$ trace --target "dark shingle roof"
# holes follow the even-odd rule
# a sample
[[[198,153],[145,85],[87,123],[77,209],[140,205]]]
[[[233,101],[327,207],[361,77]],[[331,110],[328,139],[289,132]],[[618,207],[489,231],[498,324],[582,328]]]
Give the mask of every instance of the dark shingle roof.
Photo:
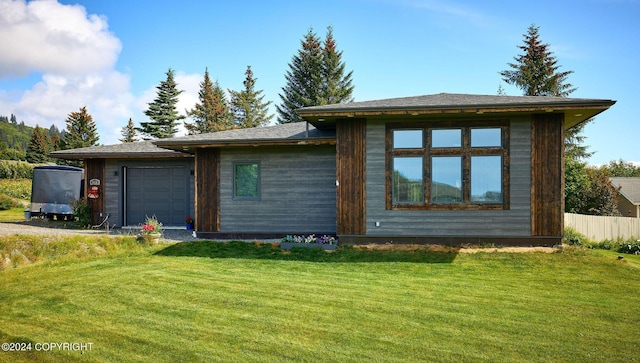
[[[62,159],[108,158],[148,158],[187,157],[192,157],[192,155],[172,150],[169,150],[158,147],[150,141],[141,141],[137,142],[109,145],[104,145],[82,148],[55,151],[50,153],[49,156]]]
[[[251,128],[229,130],[211,133],[185,136],[167,139],[154,140],[155,144],[161,147],[175,149],[191,149],[195,147],[204,147],[242,145],[249,144],[253,145],[264,144],[291,144],[316,143],[320,142],[331,143],[335,143],[335,131],[329,130],[318,130],[314,126],[304,122],[293,123]]]
[[[628,200],[635,205],[640,205],[640,177],[612,177],[611,181],[614,186],[620,187],[620,193]]]
[[[577,124],[605,110],[615,103],[613,100],[532,96],[482,95],[441,93],[429,95],[386,99],[307,107],[301,108],[295,111],[303,118],[315,123],[329,120],[333,118],[354,117],[370,117],[390,115],[438,115],[449,114],[458,115],[462,113],[479,114],[504,113],[564,112],[567,128]]]

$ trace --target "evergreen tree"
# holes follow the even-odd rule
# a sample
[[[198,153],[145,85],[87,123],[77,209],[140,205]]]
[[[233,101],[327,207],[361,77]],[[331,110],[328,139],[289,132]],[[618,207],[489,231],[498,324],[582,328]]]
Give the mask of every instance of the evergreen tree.
[[[627,162],[621,159],[617,161],[610,161],[607,165],[602,167],[607,169],[612,177],[640,177],[640,166],[637,166],[630,162]]]
[[[166,80],[161,82],[157,87],[157,95],[154,101],[149,104],[149,108],[144,112],[152,121],[140,123],[141,127],[136,129],[146,136],[145,139],[154,138],[169,138],[174,136],[177,131],[177,121],[184,119],[186,116],[179,115],[176,106],[178,102],[178,97],[183,91],[177,89],[177,84],[174,79],[174,71],[170,67],[166,74],[167,76]]]
[[[29,163],[44,163],[50,160],[47,155],[50,150],[48,142],[46,132],[42,130],[37,124],[33,131],[26,154],[26,158]]]
[[[131,118],[130,117],[127,124],[121,131],[122,138],[118,140],[123,143],[135,142],[138,141],[135,127],[133,122]]]
[[[245,87],[243,91],[239,91],[228,90],[231,96],[230,105],[231,112],[235,126],[241,128],[249,128],[267,125],[273,116],[268,114],[268,108],[271,102],[263,102],[264,95],[261,95],[263,91],[255,91],[255,84],[257,79],[253,77],[253,73],[250,66],[248,65],[245,73],[246,77],[243,83]]]
[[[224,92],[217,81],[213,83],[210,78],[208,69],[205,70],[204,80],[200,83],[199,100],[201,102],[195,104],[193,109],[187,111],[187,115],[195,121],[191,123],[184,122],[185,127],[190,134],[196,134],[207,133],[226,130],[233,127],[231,117]]]
[[[303,120],[294,112],[297,108],[333,103],[348,102],[352,100],[353,87],[351,83],[352,72],[344,75],[345,64],[341,61],[342,52],[337,51],[332,28],[328,27],[326,39],[323,45],[317,35],[310,28],[301,43],[301,48],[289,64],[289,70],[285,73],[286,86],[282,88],[283,93],[279,95],[283,104],[276,106],[278,114],[278,123],[298,122]]]
[[[506,83],[514,85],[523,90],[524,95],[531,96],[551,96],[566,97],[576,89],[570,84],[565,82],[572,71],[558,72],[559,66],[555,57],[549,49],[549,45],[541,43],[539,36],[539,28],[532,24],[524,36],[524,45],[518,46],[524,53],[514,58],[517,63],[508,63],[512,70],[505,70],[500,73]]]
[[[15,125],[16,123],[17,125],[17,119],[15,115],[13,114],[11,114],[10,121],[11,123]]]
[[[353,70],[345,75],[345,63],[341,60],[343,52],[337,50],[332,27],[328,27],[323,50],[322,66],[323,86],[321,97],[317,102],[318,105],[344,103],[353,101],[352,95],[354,88],[352,84],[352,78]]]
[[[62,140],[63,149],[73,149],[94,146],[98,145],[99,137],[96,125],[91,115],[87,111],[86,106],[81,108],[79,112],[71,112],[66,119],[66,128],[67,132]]]

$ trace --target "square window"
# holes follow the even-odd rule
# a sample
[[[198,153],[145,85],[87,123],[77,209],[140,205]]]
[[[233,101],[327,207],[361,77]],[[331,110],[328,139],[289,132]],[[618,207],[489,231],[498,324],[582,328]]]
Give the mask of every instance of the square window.
[[[502,147],[502,135],[501,128],[471,128],[471,147]]]
[[[463,199],[462,188],[462,157],[458,156],[439,156],[431,158],[431,203],[461,203]]]
[[[421,129],[416,130],[393,130],[393,146],[395,149],[412,148],[423,148],[423,133]]]
[[[503,199],[502,186],[502,156],[471,156],[471,202],[478,203],[501,203]]]
[[[392,192],[393,203],[424,203],[423,173],[423,157],[393,157],[393,181]]]
[[[259,179],[260,169],[258,163],[234,163],[234,198],[241,199],[259,199]]]
[[[431,147],[436,148],[460,148],[462,145],[462,129],[433,129],[431,132]]]

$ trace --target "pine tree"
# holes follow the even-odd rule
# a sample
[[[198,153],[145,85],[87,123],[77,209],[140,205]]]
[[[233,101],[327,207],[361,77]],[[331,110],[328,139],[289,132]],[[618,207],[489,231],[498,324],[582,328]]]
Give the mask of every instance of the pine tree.
[[[127,143],[134,142],[138,141],[137,136],[136,130],[134,126],[134,124],[131,118],[130,118],[127,124],[121,131],[122,138],[118,140],[123,143]]]
[[[45,131],[37,125],[36,126],[33,131],[30,139],[28,148],[26,154],[26,158],[28,162],[33,163],[44,163],[50,160],[47,156],[50,150],[50,149]]]
[[[323,62],[322,66],[323,84],[323,91],[321,95],[321,99],[317,100],[317,105],[344,103],[353,101],[352,95],[354,88],[352,84],[352,78],[353,70],[345,75],[345,63],[341,60],[342,56],[342,51],[337,51],[336,44],[333,35],[333,28],[328,26],[323,51]]]
[[[321,42],[311,27],[301,42],[301,48],[289,64],[290,69],[286,72],[285,77],[287,84],[282,90],[284,93],[279,95],[283,104],[275,106],[279,114],[278,121],[280,124],[303,121],[296,113],[295,110],[301,107],[317,105],[322,91],[322,51]]]
[[[532,24],[524,36],[524,45],[518,46],[524,53],[514,58],[517,63],[507,63],[513,69],[499,72],[506,83],[514,85],[523,90],[525,96],[551,96],[566,97],[576,89],[570,84],[565,82],[572,71],[558,72],[559,66],[555,57],[549,49],[549,44],[542,44],[539,38],[539,28]]]
[[[13,114],[11,114],[10,120],[12,124],[15,124],[13,125],[17,124],[17,119],[15,115]]]
[[[63,149],[70,149],[94,146],[98,145],[99,137],[96,125],[91,115],[87,111],[86,106],[81,108],[79,112],[71,112],[66,119],[66,128],[67,132],[62,140]]]
[[[185,116],[179,115],[176,106],[178,102],[178,97],[183,91],[177,89],[177,84],[174,79],[174,71],[170,68],[166,73],[167,77],[166,80],[161,82],[157,87],[157,95],[154,101],[149,104],[149,108],[144,112],[152,121],[140,123],[140,128],[136,129],[145,135],[145,139],[154,138],[169,138],[174,136],[177,131],[177,121],[184,119]]]
[[[191,123],[184,122],[185,127],[190,134],[199,134],[226,130],[233,127],[231,117],[228,108],[226,97],[218,82],[213,83],[210,78],[208,69],[205,70],[204,80],[200,83],[199,100],[201,102],[195,104],[193,109],[187,111],[187,115],[195,121]]]
[[[231,96],[230,105],[230,109],[235,126],[241,128],[249,128],[267,125],[273,116],[268,114],[268,108],[271,102],[263,102],[264,95],[261,95],[263,91],[255,91],[255,84],[257,79],[253,77],[252,67],[248,65],[245,73],[246,77],[243,83],[245,87],[243,91],[239,91],[228,90]]]

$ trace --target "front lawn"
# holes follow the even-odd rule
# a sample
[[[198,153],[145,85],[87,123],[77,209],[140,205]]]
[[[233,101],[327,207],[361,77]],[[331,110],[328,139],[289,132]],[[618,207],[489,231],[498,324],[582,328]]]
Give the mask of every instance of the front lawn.
[[[380,252],[344,248],[332,253],[305,250],[284,254],[270,245],[197,242],[134,251],[43,262],[0,272],[0,342],[55,343],[92,343],[90,351],[0,352],[0,361],[24,362],[85,361],[103,362],[242,361],[270,362],[274,361],[459,362],[495,361],[630,362],[639,361],[640,292],[640,270],[626,261],[580,249],[568,249],[560,253],[474,253],[412,251]]]

